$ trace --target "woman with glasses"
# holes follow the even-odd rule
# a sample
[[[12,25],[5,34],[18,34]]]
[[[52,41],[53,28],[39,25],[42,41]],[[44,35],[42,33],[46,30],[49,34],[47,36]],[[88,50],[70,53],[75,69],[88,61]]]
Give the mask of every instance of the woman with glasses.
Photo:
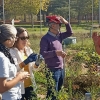
[[[10,49],[10,52],[14,60],[16,65],[21,64],[19,63],[21,62],[25,59],[32,53],[33,53],[32,49],[29,47],[29,43],[28,39],[29,41],[29,36],[27,31],[25,31],[27,30],[21,27],[18,27],[17,30],[17,39],[13,47],[13,48]],[[23,82],[21,82],[22,97],[21,100],[31,100],[33,98],[36,100],[37,96],[35,92],[36,88],[36,85],[34,76],[33,71],[33,67],[35,62],[34,62],[27,64],[24,68],[20,65],[20,68],[19,66],[18,71],[24,71],[22,70],[27,71],[30,73],[30,77],[28,78]]]
[[[21,88],[20,81],[22,81],[28,78],[29,77],[29,73],[25,71],[17,73],[17,69],[14,61],[9,51],[9,47],[10,49],[14,44],[16,40],[16,37],[17,31],[15,27],[9,24],[4,24],[0,25],[0,94],[2,94],[2,100],[20,100],[21,98],[21,91],[20,86]],[[23,66],[29,63],[30,62],[35,61],[36,55],[32,54],[29,57],[22,62],[21,61],[21,65],[23,65]]]

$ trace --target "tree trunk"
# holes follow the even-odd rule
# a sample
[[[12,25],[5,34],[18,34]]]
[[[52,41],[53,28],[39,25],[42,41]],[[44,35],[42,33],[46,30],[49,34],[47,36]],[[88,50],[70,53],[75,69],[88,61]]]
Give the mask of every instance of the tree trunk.
[[[45,27],[46,25],[46,15],[47,14],[43,13],[43,23]]]
[[[80,24],[80,11],[78,11],[78,24]]]
[[[24,14],[24,22],[26,22],[26,14]]]
[[[34,23],[33,14],[31,12],[31,20],[32,28],[34,28]]]

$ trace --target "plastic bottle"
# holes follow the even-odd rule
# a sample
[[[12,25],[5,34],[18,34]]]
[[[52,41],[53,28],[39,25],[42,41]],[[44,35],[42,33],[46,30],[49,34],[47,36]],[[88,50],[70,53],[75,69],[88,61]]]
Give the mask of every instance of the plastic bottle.
[[[92,98],[91,93],[85,93],[85,100],[92,100]]]
[[[38,68],[40,64],[42,61],[43,60],[45,59],[41,56],[43,55],[38,54],[40,55],[37,55],[37,60],[35,61],[34,68]]]
[[[35,61],[34,68],[38,68],[40,63],[40,55],[37,55],[37,60]]]

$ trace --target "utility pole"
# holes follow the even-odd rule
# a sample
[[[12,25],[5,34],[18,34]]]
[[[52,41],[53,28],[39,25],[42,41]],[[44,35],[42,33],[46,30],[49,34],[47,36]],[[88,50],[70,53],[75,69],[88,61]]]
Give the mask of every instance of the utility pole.
[[[100,26],[100,0],[99,1],[99,28]]]
[[[92,37],[93,27],[93,0],[92,1],[92,23],[90,31],[91,38]]]
[[[70,0],[69,1],[69,24],[70,22]]]
[[[93,0],[92,1],[92,29],[93,27]]]
[[[4,18],[5,20],[4,15],[4,0],[1,0],[0,3],[0,20],[4,21],[2,22],[5,23],[5,22]]]
[[[40,35],[42,32],[42,19],[41,16],[42,18],[41,14],[42,4],[41,5],[42,1],[43,0],[40,0]]]
[[[3,24],[5,24],[5,17],[4,6],[4,0],[2,1],[3,5]]]

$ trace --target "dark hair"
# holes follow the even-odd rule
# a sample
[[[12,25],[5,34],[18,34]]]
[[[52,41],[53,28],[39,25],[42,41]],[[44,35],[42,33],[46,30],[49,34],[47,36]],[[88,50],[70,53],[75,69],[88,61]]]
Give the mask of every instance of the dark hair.
[[[28,33],[26,29],[22,27],[18,27],[16,28],[17,30],[17,35],[15,36],[19,37],[19,35],[25,31]]]

